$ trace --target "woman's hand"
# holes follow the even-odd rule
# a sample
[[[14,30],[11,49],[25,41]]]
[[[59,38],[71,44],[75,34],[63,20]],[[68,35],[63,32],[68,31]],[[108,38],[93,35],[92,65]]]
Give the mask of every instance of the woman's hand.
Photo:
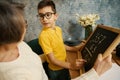
[[[112,55],[111,54],[107,57],[103,59],[102,54],[99,54],[97,59],[93,68],[95,69],[99,76],[101,75],[112,67],[112,61],[111,58],[112,60]]]

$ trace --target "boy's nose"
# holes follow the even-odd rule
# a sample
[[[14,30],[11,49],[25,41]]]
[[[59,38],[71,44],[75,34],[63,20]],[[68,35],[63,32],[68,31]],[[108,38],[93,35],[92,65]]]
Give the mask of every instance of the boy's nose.
[[[44,16],[43,15],[42,20],[46,20],[48,19]]]

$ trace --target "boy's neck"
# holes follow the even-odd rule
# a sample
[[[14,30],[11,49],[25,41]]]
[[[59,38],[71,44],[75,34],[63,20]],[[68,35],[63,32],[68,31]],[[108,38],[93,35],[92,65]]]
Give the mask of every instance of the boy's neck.
[[[53,26],[53,27],[50,28],[54,30],[55,30],[55,27],[57,26]]]
[[[54,25],[55,26],[48,27],[44,26],[45,29],[50,28],[54,30],[56,26]]]

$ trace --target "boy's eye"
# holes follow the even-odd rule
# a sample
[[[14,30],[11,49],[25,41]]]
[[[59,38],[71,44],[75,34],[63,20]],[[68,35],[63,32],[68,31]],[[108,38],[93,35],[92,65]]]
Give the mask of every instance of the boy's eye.
[[[36,16],[38,17],[42,17],[40,18],[44,17],[44,14],[40,14],[38,15]]]
[[[50,16],[52,14],[50,13],[46,13],[46,16]]]
[[[52,15],[52,13],[46,13],[45,16],[47,17],[51,17]]]

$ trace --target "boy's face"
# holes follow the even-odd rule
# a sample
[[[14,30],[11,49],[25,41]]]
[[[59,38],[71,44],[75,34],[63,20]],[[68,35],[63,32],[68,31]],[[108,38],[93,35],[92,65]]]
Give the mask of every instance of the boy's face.
[[[38,16],[43,27],[54,27],[55,25],[55,21],[56,21],[58,16],[57,15],[57,14],[53,12],[52,8],[49,6],[47,6],[43,8],[38,10]]]

